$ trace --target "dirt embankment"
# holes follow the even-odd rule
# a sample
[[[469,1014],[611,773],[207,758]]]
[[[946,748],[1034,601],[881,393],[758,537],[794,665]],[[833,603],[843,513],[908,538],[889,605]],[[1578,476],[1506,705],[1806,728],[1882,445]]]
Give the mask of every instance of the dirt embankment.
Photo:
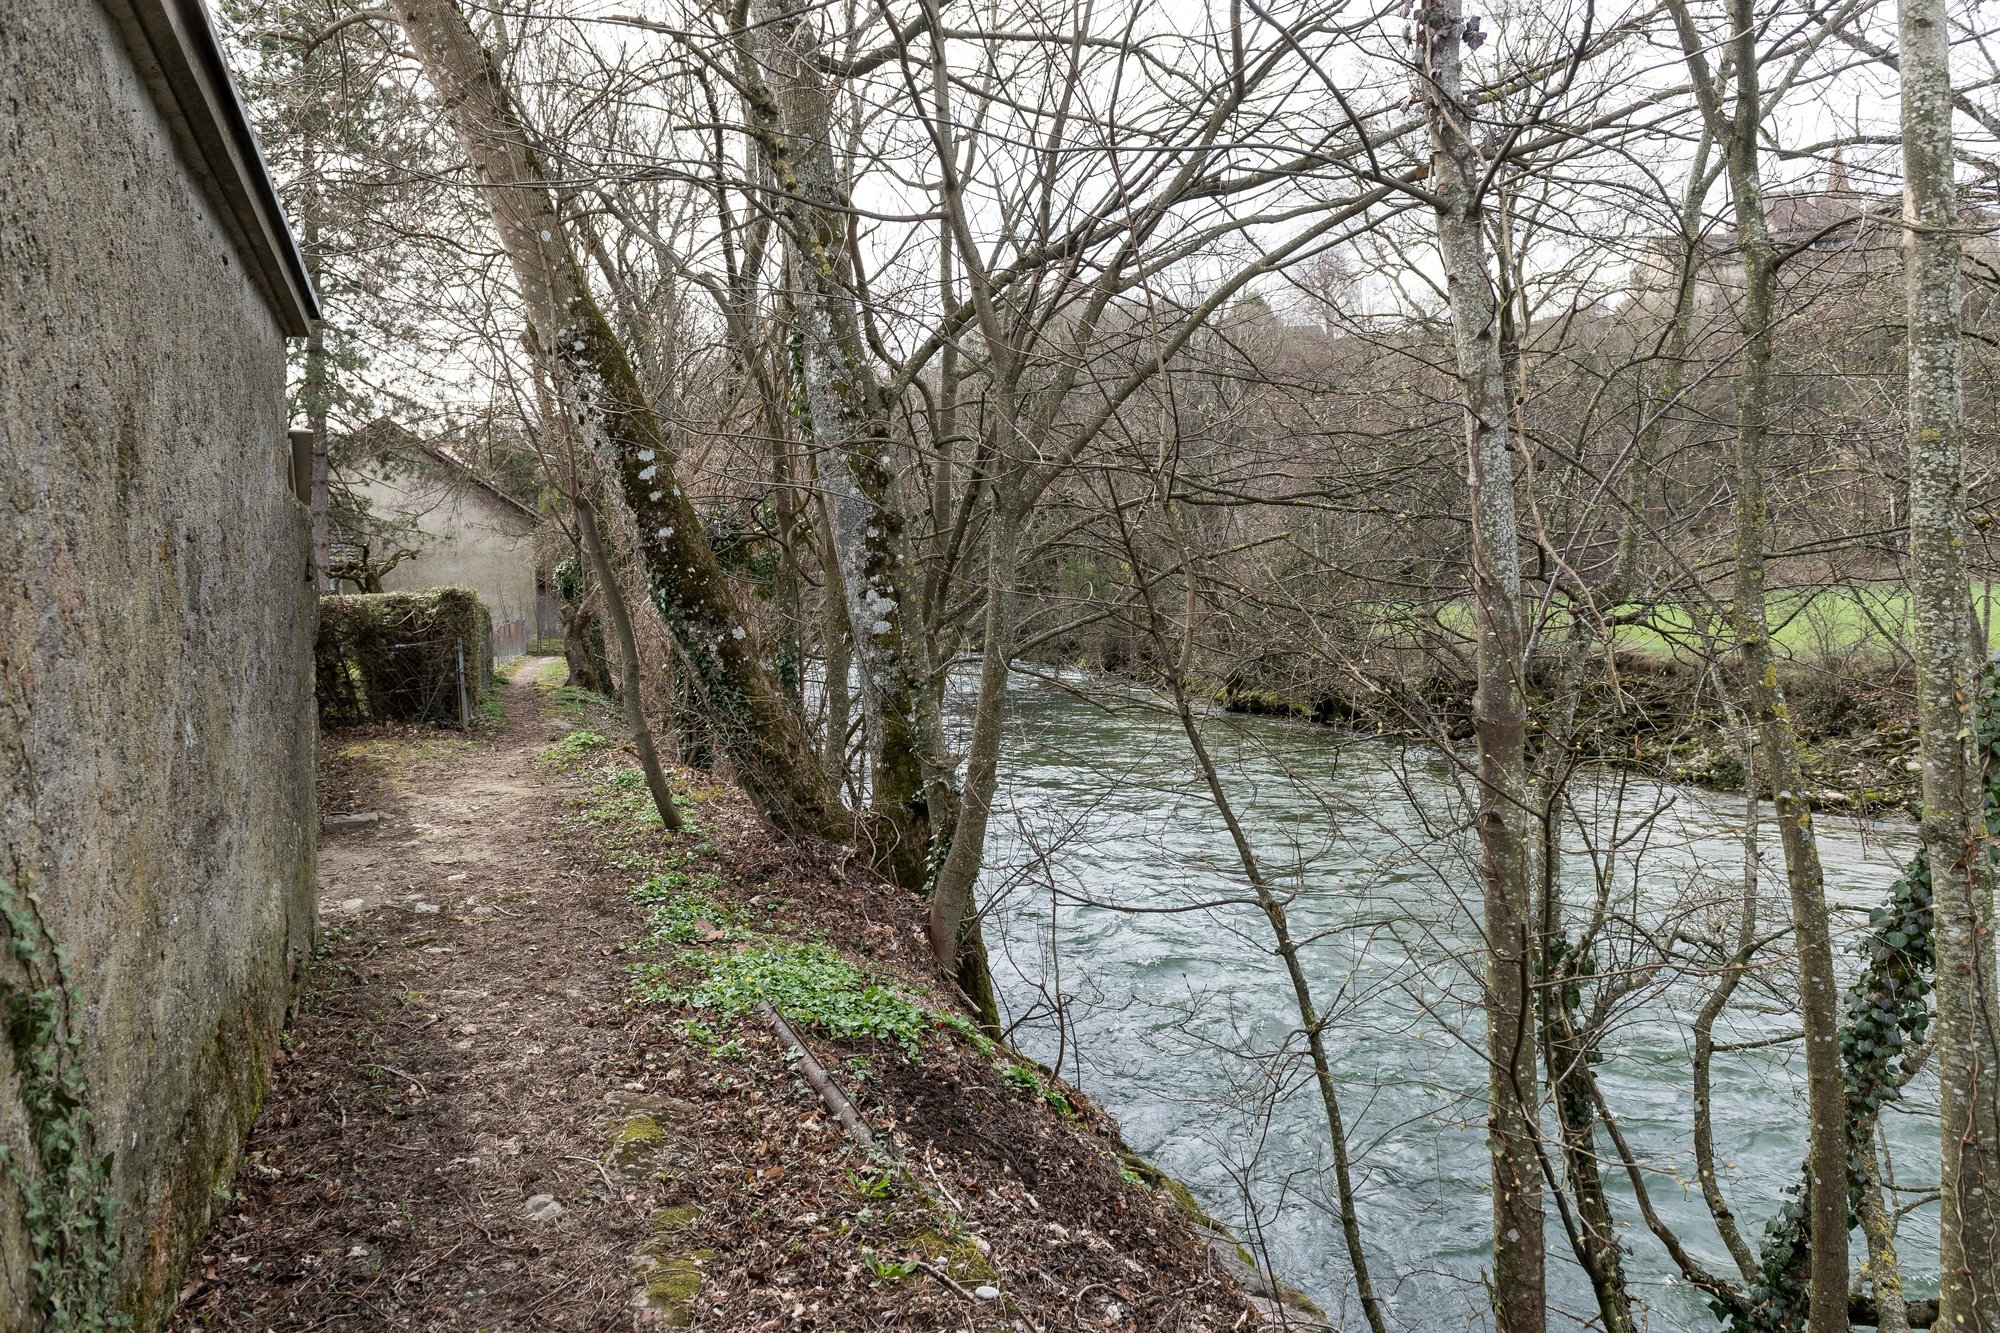
[[[1834,662],[1790,661],[1780,672],[1815,808],[1876,815],[1915,814],[1919,798],[1913,684],[1907,666],[1884,660],[1855,658]],[[1673,660],[1622,652],[1613,661],[1593,663],[1586,677],[1570,743],[1580,761],[1614,763],[1666,780],[1731,791],[1742,787],[1741,739],[1718,695],[1717,673]],[[1302,683],[1245,668],[1214,687],[1215,698],[1231,711],[1291,716],[1397,737],[1455,743],[1471,739],[1473,681],[1465,674],[1423,665],[1409,670]],[[1531,707],[1547,702],[1556,682],[1539,676],[1530,680]],[[1739,699],[1738,683],[1724,674],[1724,682]]]
[[[503,716],[467,738],[433,731],[353,731],[328,734],[322,744],[321,946],[242,1170],[222,1186],[217,1223],[187,1275],[174,1325],[179,1330],[591,1330],[665,1326],[715,1329],[1232,1330],[1286,1317],[1247,1295],[1168,1185],[1124,1158],[1113,1125],[1073,1090],[976,1035],[928,963],[918,905],[858,868],[842,850],[774,840],[732,790],[683,771],[689,834],[664,835],[606,715],[548,680],[560,665],[533,661],[502,691]],[[876,1151],[862,1151],[811,1087],[757,1001],[773,1003],[872,1131]]]

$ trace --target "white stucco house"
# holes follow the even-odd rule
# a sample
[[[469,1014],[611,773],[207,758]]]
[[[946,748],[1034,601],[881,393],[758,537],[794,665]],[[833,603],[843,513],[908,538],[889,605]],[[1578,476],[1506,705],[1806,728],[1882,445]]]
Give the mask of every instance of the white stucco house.
[[[371,552],[374,562],[394,561],[378,576],[381,592],[455,586],[476,590],[493,617],[495,660],[521,654],[531,638],[561,634],[560,624],[545,624],[547,574],[540,566],[536,538],[545,520],[535,510],[500,491],[441,448],[418,445],[399,449],[394,465],[371,465],[342,478],[349,495],[367,502],[371,520],[405,525],[388,542],[397,549]],[[338,570],[358,538],[335,527],[332,566]],[[403,430],[388,422],[376,422],[368,431]],[[379,535],[372,540],[378,548],[386,544]],[[355,589],[350,579],[343,590]]]

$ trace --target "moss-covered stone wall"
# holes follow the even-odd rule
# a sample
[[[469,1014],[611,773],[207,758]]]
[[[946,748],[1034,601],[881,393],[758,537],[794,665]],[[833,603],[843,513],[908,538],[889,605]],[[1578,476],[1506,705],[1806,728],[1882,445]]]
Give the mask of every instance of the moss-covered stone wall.
[[[92,0],[6,0],[0,30],[0,344],[0,883],[68,961],[32,976],[0,941],[0,1000],[59,991],[63,1076],[84,1090],[90,1151],[110,1155],[104,1190],[118,1201],[115,1300],[148,1328],[164,1315],[261,1096],[294,976],[311,945],[314,836],[309,522],[287,487],[284,347],[279,317],[245,261],[245,239],[202,176],[198,152],[133,65],[122,32]],[[38,1311],[49,1228],[26,1225],[23,1184],[53,1157],[24,1063],[54,1048],[37,1036],[0,1048],[0,1330],[91,1326],[80,1312],[66,1324]]]

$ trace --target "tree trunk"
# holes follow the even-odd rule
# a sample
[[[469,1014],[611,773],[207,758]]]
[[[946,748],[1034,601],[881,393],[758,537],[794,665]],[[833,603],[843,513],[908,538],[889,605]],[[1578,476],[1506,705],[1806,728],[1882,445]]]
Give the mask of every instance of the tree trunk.
[[[537,354],[581,442],[604,456],[635,519],[639,557],[655,606],[684,651],[708,718],[745,788],[767,817],[785,831],[844,840],[854,831],[788,702],[762,662],[676,470],[662,423],[644,394],[623,348],[587,290],[549,188],[499,72],[452,0],[394,0],[393,6],[457,135],[482,179],[484,193],[521,291]]]
[[[651,795],[665,829],[678,832],[684,827],[654,747],[643,704],[640,658],[624,593],[606,553],[591,501],[579,495],[571,496],[584,546],[596,572],[620,657],[621,698]]]
[[[1816,833],[1797,753],[1795,731],[1778,676],[1766,616],[1765,548],[1769,535],[1764,475],[1771,378],[1776,258],[1762,202],[1756,134],[1761,116],[1756,85],[1754,28],[1745,18],[1750,69],[1739,65],[1737,126],[1730,139],[1729,170],[1743,260],[1744,288],[1740,317],[1743,344],[1736,384],[1734,629],[1781,838],[1795,937],[1808,1086],[1810,1233],[1808,1329],[1820,1333],[1848,1329],[1848,1182],[1845,1084],[1838,1034],[1839,997]]]
[[[1556,1116],[1565,1179],[1576,1205],[1578,1260],[1591,1280],[1606,1333],[1631,1333],[1634,1315],[1618,1237],[1603,1181],[1595,1129],[1597,1092],[1592,1067],[1592,1034],[1584,1029],[1582,985],[1590,977],[1591,959],[1566,932],[1561,863],[1560,805],[1574,742],[1574,723],[1597,630],[1585,607],[1575,606],[1566,626],[1557,694],[1544,708],[1531,807],[1537,830],[1532,881],[1539,895],[1539,1012],[1544,1061]],[[1704,136],[1695,153],[1681,215],[1682,250],[1672,311],[1660,353],[1661,373],[1646,395],[1632,452],[1617,554],[1612,574],[1591,594],[1599,611],[1610,614],[1633,597],[1639,578],[1652,474],[1669,410],[1681,394],[1697,284],[1702,201],[1708,189],[1709,140]],[[1516,405],[1516,428],[1525,436],[1521,407],[1525,400],[1525,370],[1518,341],[1530,326],[1529,315],[1519,311],[1507,347],[1507,370]],[[1739,1259],[1749,1254],[1724,1205],[1717,1224]],[[1696,1106],[1706,1104],[1707,1065],[1705,1056],[1695,1066]],[[1712,1207],[1721,1199],[1711,1170],[1701,1181]],[[1511,229],[1503,211],[1501,234],[1507,262],[1513,258]],[[1697,1114],[1696,1145],[1698,1160],[1705,1143],[1706,1114]],[[1697,1028],[1697,1050],[1707,1030]]]
[[[907,565],[888,413],[870,366],[853,289],[856,269],[848,234],[845,188],[828,137],[835,122],[833,101],[812,58],[816,46],[800,5],[790,0],[755,0],[744,44],[743,84],[753,132],[772,175],[792,270],[801,290],[797,367],[814,442],[818,475],[831,500],[833,545],[840,563],[845,604],[860,681],[872,766],[871,807],[878,817],[877,862],[912,891],[923,888],[930,839],[924,737],[918,709],[920,631],[913,632],[916,606]]]
[[[1734,1259],[1744,1287],[1752,1286],[1758,1279],[1758,1257],[1746,1241],[1718,1178],[1713,1129],[1713,1028],[1744,979],[1757,946],[1760,867],[1760,803],[1757,780],[1756,729],[1731,708],[1726,730],[1740,739],[1739,752],[1744,777],[1743,860],[1740,902],[1733,947],[1711,992],[1699,1007],[1693,1026],[1691,1085],[1692,1137],[1699,1188],[1719,1236]]]
[[[1014,588],[1025,516],[997,502],[992,517],[978,699],[966,756],[963,788],[949,848],[938,874],[929,914],[930,939],[936,958],[959,977],[960,984],[983,1010],[988,1026],[998,1026],[983,946],[975,931],[974,894],[997,785],[997,765],[1006,711],[1006,686],[1018,623]]]
[[[601,651],[601,635],[593,617],[586,612],[583,601],[562,607],[563,642],[568,683],[601,694],[613,693],[607,664]]]
[[[304,403],[307,426],[312,435],[311,474],[309,481],[309,506],[312,523],[312,567],[316,594],[332,590],[333,582],[327,573],[330,559],[328,420],[332,392],[329,359],[325,340],[324,317],[311,321],[307,342],[304,375]],[[321,282],[317,185],[313,186],[301,215],[305,235],[302,253],[311,282],[318,288]],[[310,179],[316,158],[309,151],[306,171]]]
[[[1960,255],[1953,173],[1953,132],[1947,15],[1944,0],[1903,0],[1900,7],[1904,208],[1908,317],[1911,637],[1916,666],[1923,803],[1921,834],[1931,869],[1935,929],[1937,1030],[1934,1057],[1941,1089],[1940,1326],[1956,1333],[2000,1329],[2000,1047],[1996,1047],[1992,845],[1987,836],[1975,711],[1979,704],[1969,575],[1961,416]]]
[[[1860,1220],[1868,1251],[1866,1273],[1876,1306],[1876,1327],[1879,1333],[1909,1333],[1911,1326],[1908,1304],[1902,1290],[1899,1261],[1894,1239],[1896,1220],[1887,1203],[1881,1180],[1880,1159],[1871,1141],[1865,1148],[1865,1170],[1860,1212]],[[1948,1329],[1954,1325],[1938,1325]]]
[[[848,620],[841,586],[844,581],[837,558],[830,550],[830,541],[823,537],[815,546],[822,572],[822,631],[824,643],[825,730],[822,740],[827,771],[835,775],[847,774],[849,732],[852,718],[851,680],[852,659]],[[830,528],[823,495],[819,504],[822,533]]]
[[[779,625],[774,663],[779,685],[792,707],[804,717],[803,671],[802,600],[804,581],[799,554],[799,506],[793,441],[782,432],[782,422],[771,436],[774,537],[779,555],[771,601]]]
[[[1633,1310],[1620,1246],[1602,1176],[1595,1136],[1594,1042],[1585,1017],[1584,993],[1593,969],[1588,943],[1571,940],[1566,922],[1561,814],[1575,755],[1575,720],[1598,631],[1584,603],[1588,590],[1578,586],[1560,635],[1556,691],[1540,711],[1538,752],[1528,766],[1532,833],[1528,848],[1536,927],[1534,1004],[1565,1187],[1574,1204],[1569,1232],[1574,1255],[1590,1280],[1606,1333],[1634,1333]],[[1502,366],[1510,397],[1512,427],[1525,445],[1526,369],[1523,344],[1533,324],[1524,299],[1507,195],[1497,190],[1496,226]],[[1641,435],[1627,493],[1626,527],[1613,573],[1595,595],[1599,606],[1615,607],[1624,601],[1639,547],[1632,535],[1644,506],[1644,459],[1654,439]]]
[[[1711,72],[1708,39],[1697,27],[1685,0],[1668,0],[1697,96],[1710,131],[1723,148],[1744,279],[1738,314],[1742,343],[1736,378],[1733,628],[1741,666],[1747,679],[1745,707],[1756,728],[1782,846],[1796,949],[1806,1063],[1809,1142],[1807,1167],[1808,1223],[1807,1326],[1814,1333],[1831,1333],[1848,1328],[1849,1182],[1845,1072],[1838,1031],[1839,1003],[1821,864],[1793,726],[1778,676],[1767,622],[1765,556],[1769,526],[1764,487],[1773,354],[1774,292],[1778,262],[1762,198],[1759,136],[1764,118],[1755,0],[1729,0],[1724,70],[1734,81],[1733,104],[1725,105],[1722,76]]]
[[[1543,1190],[1537,1142],[1537,1057],[1532,1006],[1529,855],[1525,837],[1526,729],[1515,492],[1499,320],[1486,254],[1480,181],[1483,177],[1462,95],[1462,11],[1459,0],[1431,0],[1419,21],[1420,56],[1430,135],[1438,244],[1447,284],[1467,426],[1477,682],[1474,703],[1479,795],[1477,822],[1485,925],[1485,1001],[1490,1072],[1489,1115],[1494,1251],[1492,1285],[1498,1333],[1542,1333],[1547,1323]]]

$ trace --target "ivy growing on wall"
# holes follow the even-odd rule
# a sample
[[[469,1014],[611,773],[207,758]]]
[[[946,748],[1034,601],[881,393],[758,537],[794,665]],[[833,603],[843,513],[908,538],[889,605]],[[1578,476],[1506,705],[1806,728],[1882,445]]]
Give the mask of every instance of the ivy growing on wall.
[[[130,1326],[118,1307],[117,1250],[117,1200],[110,1190],[111,1156],[96,1153],[79,1040],[72,1027],[69,989],[63,953],[46,930],[33,896],[0,878],[0,926],[4,926],[10,958],[0,976],[0,1027],[4,1027],[26,1126],[26,1153],[16,1144],[0,1144],[0,1168],[23,1202],[23,1229],[29,1249],[32,1307],[49,1333],[91,1333]]]

